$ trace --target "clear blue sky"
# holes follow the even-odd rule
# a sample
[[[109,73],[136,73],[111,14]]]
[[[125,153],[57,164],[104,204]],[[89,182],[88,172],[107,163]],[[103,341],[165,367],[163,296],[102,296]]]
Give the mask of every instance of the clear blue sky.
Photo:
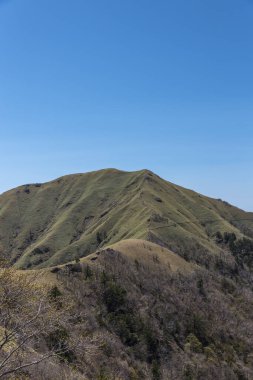
[[[253,211],[253,25],[253,0],[79,0],[0,0],[0,193],[19,184],[44,181],[69,173],[82,172],[109,167],[115,167],[126,170],[148,168],[169,180],[211,196],[224,199],[245,209]]]

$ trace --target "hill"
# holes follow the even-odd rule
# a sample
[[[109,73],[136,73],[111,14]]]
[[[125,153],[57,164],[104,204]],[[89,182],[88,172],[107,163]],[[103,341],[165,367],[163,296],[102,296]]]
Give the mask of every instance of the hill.
[[[163,247],[143,240],[135,239],[128,239],[100,249],[76,262],[62,264],[57,267],[17,272],[28,278],[38,274],[37,281],[47,286],[50,297],[61,314],[53,331],[49,333],[44,344],[45,333],[38,336],[32,346],[39,355],[38,347],[50,348],[53,343],[57,347],[64,347],[63,360],[54,356],[38,366],[29,368],[23,375],[32,380],[60,380],[64,379],[79,380],[178,380],[201,379],[241,380],[252,379],[253,372],[252,274],[245,268],[239,267],[238,272],[221,273],[221,270],[206,269],[189,262]]]
[[[65,263],[77,258],[84,257],[97,250],[125,239],[142,239],[157,243],[188,259],[201,263],[210,261],[223,250],[216,243],[215,236],[218,231],[234,233],[239,237],[253,236],[253,214],[245,212],[222,201],[209,198],[166,181],[148,170],[133,172],[123,172],[112,168],[95,172],[65,176],[45,184],[28,184],[9,191],[0,196],[0,255],[5,255],[18,268],[46,267]]]
[[[224,380],[244,380],[253,378],[253,310],[252,306],[253,288],[253,214],[245,212],[222,201],[209,198],[166,181],[146,170],[131,173],[111,169],[84,174],[71,175],[43,184],[30,184],[8,191],[0,196],[0,254],[14,265],[5,267],[3,261],[0,272],[0,337],[6,348],[0,352],[0,377],[13,370],[13,377],[35,380],[169,380],[210,380],[217,378]],[[14,352],[9,360],[10,348]],[[37,363],[27,367],[28,362]]]

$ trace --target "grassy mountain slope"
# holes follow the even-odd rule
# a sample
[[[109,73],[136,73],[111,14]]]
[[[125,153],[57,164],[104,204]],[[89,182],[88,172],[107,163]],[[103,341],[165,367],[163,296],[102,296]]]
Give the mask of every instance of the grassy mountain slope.
[[[120,253],[131,262],[133,262],[138,265],[138,263],[144,260],[146,265],[153,266],[159,263],[170,271],[175,272],[179,271],[182,273],[190,273],[194,271],[198,267],[188,262],[176,254],[165,248],[151,242],[145,240],[139,239],[127,239],[111,245],[109,247],[105,247],[102,251],[104,251],[106,255],[112,250]],[[87,264],[89,260],[93,261],[101,252],[99,251],[92,254],[87,256],[80,261]]]
[[[45,299],[56,306],[57,314],[56,325],[50,335],[40,334],[26,348],[28,354],[33,349],[34,357],[39,357],[42,348],[45,352],[53,345],[67,348],[64,356],[53,357],[19,375],[32,380],[56,380],[60,379],[79,380],[161,380],[218,379],[244,380],[253,378],[253,310],[252,306],[253,288],[253,240],[240,238],[253,236],[253,213],[247,213],[219,200],[211,199],[165,181],[147,170],[131,173],[109,170],[64,177],[45,184],[26,185],[10,191],[0,196],[0,253],[10,258],[17,268],[30,268],[22,271],[10,268],[16,278],[32,279],[46,291]],[[218,265],[208,265],[212,258]],[[17,308],[17,319],[22,310]]]
[[[70,261],[78,257],[84,257],[98,249],[118,242],[123,239],[142,239],[149,240],[169,248],[176,253],[186,256],[193,252],[198,252],[200,256],[219,253],[220,249],[214,242],[214,236],[217,231],[235,232],[239,237],[243,234],[253,237],[253,222],[246,219],[253,219],[253,214],[242,211],[219,200],[214,200],[170,183],[146,170],[135,172],[124,172],[112,169],[84,174],[69,175],[44,184],[25,185],[0,195],[0,255],[6,255],[18,268],[45,267]]]
[[[103,248],[82,258],[80,261],[81,265],[97,266],[100,261],[101,252],[103,257],[111,256],[112,251],[119,253],[133,265],[137,265],[143,262],[151,268],[155,266],[159,263],[159,265],[163,265],[166,271],[175,273],[178,272],[186,274],[190,274],[194,271],[200,268],[196,265],[187,261],[167,249],[156,244],[142,239],[127,239]],[[71,269],[71,266],[79,265],[73,261],[66,264],[62,264],[54,267],[40,269],[24,270],[15,270],[19,275],[30,276],[35,276],[41,285],[42,284],[48,286],[59,285],[59,282],[56,278],[55,273],[69,266]]]

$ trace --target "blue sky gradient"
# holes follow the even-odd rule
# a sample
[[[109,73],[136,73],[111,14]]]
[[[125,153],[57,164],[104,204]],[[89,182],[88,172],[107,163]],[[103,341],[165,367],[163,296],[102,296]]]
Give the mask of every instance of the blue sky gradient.
[[[130,0],[126,1],[110,0],[21,0],[0,0],[0,167],[1,173],[0,192],[24,183],[46,181],[65,174],[114,167],[125,170],[150,169],[168,180],[211,196],[224,199],[242,208],[253,211],[253,153],[253,0],[157,0]]]

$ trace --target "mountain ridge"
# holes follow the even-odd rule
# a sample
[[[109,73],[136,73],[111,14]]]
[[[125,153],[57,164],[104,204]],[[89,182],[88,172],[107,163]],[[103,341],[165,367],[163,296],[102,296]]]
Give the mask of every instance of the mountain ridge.
[[[124,239],[134,238],[152,241],[168,248],[184,257],[187,252],[195,250],[201,255],[219,254],[220,250],[215,243],[214,238],[216,231],[236,233],[240,237],[253,234],[253,220],[253,213],[246,212],[225,202],[207,197],[167,181],[146,169],[130,172],[110,168],[86,173],[70,174],[42,184],[27,184],[8,191],[0,195],[0,254],[7,253],[7,257],[19,268],[42,267],[55,265],[85,256],[104,246],[112,244]]]

